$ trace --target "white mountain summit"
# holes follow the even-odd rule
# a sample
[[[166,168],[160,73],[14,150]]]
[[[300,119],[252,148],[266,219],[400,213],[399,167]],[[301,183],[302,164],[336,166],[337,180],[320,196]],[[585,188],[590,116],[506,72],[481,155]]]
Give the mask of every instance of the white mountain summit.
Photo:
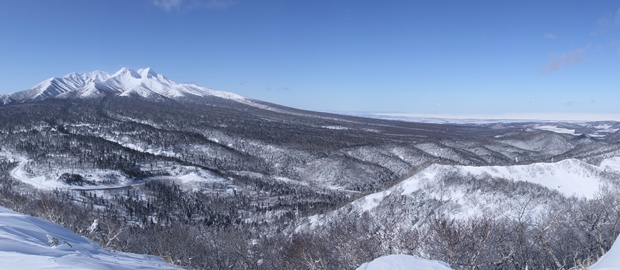
[[[218,91],[192,84],[179,84],[154,71],[150,68],[140,69],[136,71],[127,68],[123,68],[113,74],[102,71],[96,71],[84,74],[78,73],[71,73],[63,77],[47,79],[30,89],[0,96],[0,104],[21,103],[25,102],[38,101],[50,98],[94,98],[106,96],[138,96],[146,98],[157,98],[162,97],[174,99],[186,97],[204,97],[213,96],[247,103],[248,100],[241,96],[228,92]]]

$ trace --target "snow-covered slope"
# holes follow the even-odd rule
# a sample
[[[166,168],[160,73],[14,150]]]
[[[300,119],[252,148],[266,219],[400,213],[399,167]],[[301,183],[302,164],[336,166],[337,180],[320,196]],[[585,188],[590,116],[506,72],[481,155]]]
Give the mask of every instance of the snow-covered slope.
[[[108,252],[96,244],[56,224],[29,216],[20,214],[0,206],[0,269],[17,269],[21,270],[36,269],[179,269],[154,256],[125,253]]]
[[[604,159],[598,167],[579,160],[569,159],[553,163],[537,163],[526,165],[500,166],[470,166],[433,164],[388,189],[367,195],[354,201],[350,205],[332,213],[310,217],[307,224],[312,228],[326,223],[337,215],[368,212],[372,215],[381,216],[390,211],[396,211],[402,226],[420,221],[417,216],[427,214],[433,201],[440,203],[434,207],[440,207],[443,214],[452,218],[464,220],[494,213],[510,216],[515,214],[505,209],[528,209],[526,215],[537,215],[547,202],[547,194],[539,197],[541,190],[557,191],[560,195],[592,199],[605,187],[614,187],[620,174],[620,157]],[[539,191],[534,191],[526,188],[527,183],[537,184]],[[395,204],[408,204],[413,206],[400,209],[391,207]],[[414,214],[404,212],[413,210],[422,212]],[[508,183],[515,183],[507,188]],[[486,179],[497,179],[490,182]],[[417,208],[423,206],[428,208]]]
[[[591,270],[616,270],[620,269],[620,237],[618,237],[608,252],[603,256],[594,264],[587,269]]]
[[[60,78],[51,78],[40,83],[30,89],[0,96],[0,103],[5,104],[44,100],[50,98],[93,98],[107,96],[137,96],[148,98],[164,97],[174,99],[186,97],[207,97],[212,96],[247,103],[252,103],[244,97],[232,93],[214,90],[192,84],[179,84],[154,71],[150,68],[140,69],[136,71],[127,68],[124,68],[113,74],[102,71],[96,71],[84,74],[72,73]]]
[[[526,165],[502,166],[483,166],[479,167],[471,166],[460,166],[459,168],[462,172],[470,174],[477,178],[481,178],[487,176],[494,178],[501,178],[516,181],[528,182],[541,185],[552,190],[556,190],[567,196],[572,196],[585,197],[590,199],[594,197],[599,190],[601,185],[601,175],[606,169],[613,170],[620,163],[620,159],[615,158],[606,160],[600,167],[592,165],[576,159],[569,159],[554,163],[537,163]]]
[[[434,182],[439,175],[450,173],[457,175],[468,175],[478,179],[482,179],[488,177],[507,180],[534,183],[559,192],[567,196],[573,196],[589,198],[593,198],[606,181],[605,173],[620,173],[620,158],[610,158],[601,162],[600,166],[595,166],[579,160],[571,159],[553,163],[537,163],[526,165],[500,166],[477,166],[445,165],[435,164],[425,169],[388,190],[369,195],[352,203],[364,211],[373,209],[382,200],[393,192],[399,191],[403,196],[423,189]],[[451,196],[454,200],[457,197]]]
[[[440,261],[430,260],[423,259],[416,256],[406,255],[388,255],[386,256],[380,257],[370,262],[362,264],[357,270],[452,270],[446,263]]]

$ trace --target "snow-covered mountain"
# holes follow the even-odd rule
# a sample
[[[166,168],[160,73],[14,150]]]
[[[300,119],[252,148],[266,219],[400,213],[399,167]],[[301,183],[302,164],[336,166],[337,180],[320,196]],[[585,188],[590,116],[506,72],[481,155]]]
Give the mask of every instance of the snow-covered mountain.
[[[0,204],[55,221],[103,246],[129,252],[155,254],[184,267],[219,269],[352,269],[387,254],[407,254],[420,256],[412,262],[405,258],[369,263],[367,267],[408,264],[424,265],[418,259],[441,260],[458,269],[566,269],[599,259],[620,231],[620,123],[610,121],[586,123],[549,122],[441,124],[392,121],[298,110],[188,84],[179,84],[150,69],[131,70],[125,68],[113,74],[100,71],[49,79],[26,91],[0,96],[0,117]],[[11,229],[36,241],[32,249],[15,246],[29,255],[33,249],[44,257],[17,258],[34,262],[42,260],[60,262],[71,256],[60,252],[78,248],[81,240],[49,233],[37,234]],[[4,238],[17,243],[19,236],[2,234],[5,219],[0,208],[0,266],[22,267],[6,251],[16,250],[10,245],[3,245]],[[87,230],[96,219],[100,230]],[[101,251],[81,249],[89,255]]]
[[[5,269],[130,269],[179,269],[154,256],[108,251],[96,244],[56,224],[37,218],[17,213],[0,206],[0,268]]]
[[[50,98],[94,98],[108,96],[137,96],[145,98],[159,98],[163,97],[173,99],[197,97],[209,97],[213,96],[241,102],[248,103],[247,99],[236,94],[222,91],[218,91],[192,84],[181,84],[173,81],[149,68],[135,70],[124,68],[113,74],[102,71],[96,71],[88,73],[72,73],[60,78],[51,78],[40,83],[30,89],[0,96],[0,104],[20,103],[43,100]]]

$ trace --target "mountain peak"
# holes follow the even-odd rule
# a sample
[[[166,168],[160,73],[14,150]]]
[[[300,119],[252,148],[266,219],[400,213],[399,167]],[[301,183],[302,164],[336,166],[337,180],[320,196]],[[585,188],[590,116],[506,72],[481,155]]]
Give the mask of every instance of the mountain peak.
[[[152,70],[152,68],[148,67],[147,68],[141,69],[140,69],[136,72],[140,74],[142,78],[154,78],[158,76],[159,74]]]
[[[73,78],[78,77],[82,77],[82,74],[76,72],[72,72],[64,76],[65,77],[72,78],[73,76]]]
[[[141,77],[141,75],[137,72],[131,69],[124,67],[123,67],[112,76],[115,77],[120,77],[118,76],[127,77],[132,77],[136,79],[140,79]]]
[[[51,78],[40,83],[30,89],[0,96],[0,104],[20,103],[38,101],[50,98],[96,98],[106,96],[138,96],[144,98],[162,98],[177,99],[190,97],[217,97],[245,103],[252,103],[245,98],[235,94],[211,89],[191,84],[179,84],[156,72],[150,67],[139,69],[137,71],[124,67],[113,74],[99,70],[87,73],[70,73],[62,77]]]
[[[98,70],[97,70],[84,74],[84,75],[93,79],[96,81],[98,81],[102,82],[108,79],[112,76],[110,73],[104,71]]]

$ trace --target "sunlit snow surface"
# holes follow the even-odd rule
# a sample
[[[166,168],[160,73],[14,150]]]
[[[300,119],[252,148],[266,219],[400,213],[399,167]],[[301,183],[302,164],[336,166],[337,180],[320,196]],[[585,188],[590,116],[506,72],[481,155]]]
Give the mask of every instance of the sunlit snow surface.
[[[477,215],[484,211],[479,203],[479,196],[483,195],[472,191],[466,193],[458,189],[438,189],[437,184],[438,179],[450,173],[455,173],[465,176],[469,175],[477,179],[483,179],[488,177],[518,182],[518,181],[538,184],[551,190],[555,190],[566,196],[574,196],[592,199],[607,184],[606,173],[611,173],[617,176],[620,172],[620,158],[616,157],[603,160],[599,166],[592,165],[576,159],[568,159],[553,163],[537,163],[525,165],[501,166],[471,166],[434,164],[387,190],[371,194],[357,200],[351,204],[361,212],[373,211],[382,201],[393,193],[404,195],[408,195],[421,190],[432,197],[447,199],[461,205],[460,212],[454,215],[455,218],[465,218]]]
[[[128,253],[118,253],[105,250],[98,245],[56,224],[29,216],[20,214],[0,206],[0,268],[5,270],[14,269],[24,270],[33,269],[179,269],[153,256]]]
[[[357,270],[452,270],[446,263],[439,261],[430,260],[422,259],[418,257],[409,255],[388,255],[386,256],[380,257],[370,262],[362,264]]]
[[[480,167],[468,166],[460,166],[461,170],[478,178],[486,176],[533,183],[538,184],[550,189],[555,190],[568,196],[572,196],[585,197],[589,199],[593,198],[600,189],[601,181],[599,176],[603,168],[588,164],[578,160],[572,159],[568,159],[554,163],[537,163],[526,165],[502,166],[484,166]],[[618,164],[618,160],[607,160],[606,163]]]

